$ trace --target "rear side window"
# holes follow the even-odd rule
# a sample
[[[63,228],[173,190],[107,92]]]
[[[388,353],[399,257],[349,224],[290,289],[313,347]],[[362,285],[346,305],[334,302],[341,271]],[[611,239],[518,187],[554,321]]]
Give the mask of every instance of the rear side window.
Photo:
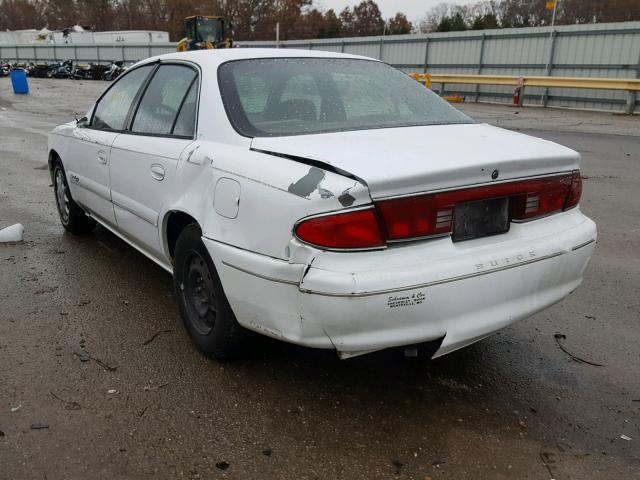
[[[241,103],[242,108],[247,115],[255,115],[260,114],[264,111],[269,95],[270,87],[263,77],[257,76],[247,75],[237,79],[237,87],[239,99]]]
[[[169,135],[192,136],[195,119],[196,102],[195,87],[197,74],[194,69],[179,65],[162,65],[156,72],[145,91],[134,117],[131,129],[135,133],[155,135]]]
[[[285,82],[283,92],[277,105],[271,110],[274,115],[275,119],[299,119],[303,120],[316,121],[321,108],[322,100],[315,78],[310,74],[294,75]]]
[[[148,75],[155,66],[149,65],[137,68],[128,73],[117,81],[105,94],[97,104],[91,125],[94,128],[99,129],[120,131],[124,129],[127,116],[133,101]]]
[[[194,135],[195,127],[195,120],[197,108],[197,93],[198,89],[197,82],[194,81],[191,86],[184,101],[177,118],[173,130],[173,135],[182,136],[187,136],[191,137]]]

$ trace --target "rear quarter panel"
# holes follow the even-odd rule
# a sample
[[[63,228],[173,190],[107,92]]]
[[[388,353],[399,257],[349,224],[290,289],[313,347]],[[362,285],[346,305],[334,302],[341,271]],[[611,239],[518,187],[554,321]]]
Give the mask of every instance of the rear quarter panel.
[[[198,142],[192,151],[183,156],[179,164],[175,190],[179,195],[164,214],[165,220],[172,210],[184,211],[199,220],[205,237],[246,250],[281,259],[289,259],[294,224],[300,219],[310,215],[343,209],[347,206],[365,205],[371,202],[366,186],[354,180],[287,159],[251,151],[249,147],[210,142]],[[239,194],[234,193],[234,198],[224,198],[225,192],[216,193],[221,179],[229,179],[239,184]],[[237,214],[233,219],[221,214],[225,208],[217,208],[216,202],[237,203]]]

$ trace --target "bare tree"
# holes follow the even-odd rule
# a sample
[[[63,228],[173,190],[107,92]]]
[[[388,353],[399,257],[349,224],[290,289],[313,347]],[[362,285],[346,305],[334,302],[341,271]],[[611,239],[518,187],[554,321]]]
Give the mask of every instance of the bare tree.
[[[383,33],[385,23],[382,17],[378,6],[374,0],[363,0],[360,4],[356,5],[353,10],[354,14],[354,32],[357,36],[380,35]]]
[[[413,32],[413,26],[404,13],[398,12],[394,17],[388,20],[387,25],[387,33],[392,35],[401,34],[407,34]]]
[[[184,36],[184,17],[190,15],[220,15],[232,21],[234,37],[238,40],[265,40],[275,38],[275,24],[280,22],[281,39],[312,38],[324,38],[382,34],[386,23],[389,34],[410,33],[414,27],[401,11],[387,21],[383,19],[375,0],[362,0],[353,8],[347,7],[338,14],[332,10],[324,11],[314,7],[314,0],[209,0],[205,2],[194,0],[0,0],[0,30],[34,28],[64,29],[78,23],[100,30],[125,29],[166,30],[174,41]],[[462,5],[442,3],[427,11],[417,27],[422,32],[549,25],[552,13],[546,9],[546,0],[481,0],[473,4]],[[640,20],[639,0],[561,0],[558,5],[556,24],[566,24],[608,22]]]
[[[466,28],[474,29],[532,27],[549,25],[551,21],[551,11],[546,8],[546,0],[483,0],[474,4],[462,6],[445,3],[439,4],[427,12],[419,25],[419,30],[424,32],[456,30]],[[637,0],[561,0],[558,5],[556,24],[576,24],[640,20],[640,6]]]
[[[0,2],[0,30],[14,30],[28,28],[32,28],[35,26],[44,26],[45,21],[42,12],[42,7],[41,2],[37,2],[26,0],[5,0]]]
[[[427,33],[436,31],[438,26],[442,21],[446,17],[450,15],[451,5],[447,3],[440,3],[429,10],[419,24],[419,31],[423,33]]]
[[[356,36],[355,29],[355,18],[350,8],[346,7],[340,12],[339,19],[341,23],[341,31],[344,37]]]
[[[324,13],[323,24],[320,30],[320,38],[335,38],[341,36],[342,26],[340,20],[333,9],[331,9]]]

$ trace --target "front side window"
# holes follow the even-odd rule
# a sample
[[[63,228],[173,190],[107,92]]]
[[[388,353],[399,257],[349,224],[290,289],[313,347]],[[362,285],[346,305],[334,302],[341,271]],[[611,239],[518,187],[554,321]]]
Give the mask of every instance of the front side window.
[[[131,129],[134,133],[157,135],[169,135],[192,136],[195,119],[197,86],[195,81],[197,76],[195,69],[179,65],[162,65],[156,72],[145,91],[134,117]]]
[[[135,98],[146,78],[154,67],[153,65],[147,65],[135,69],[128,73],[117,81],[104,95],[96,106],[94,115],[91,123],[91,127],[97,129],[120,131],[124,129],[128,113]]]
[[[219,67],[219,80],[222,98],[229,119],[239,133],[248,137],[281,136],[380,128],[467,123],[472,123],[471,119],[454,108],[431,91],[398,70],[380,62],[364,60],[335,58],[272,58],[243,60],[227,62]]]

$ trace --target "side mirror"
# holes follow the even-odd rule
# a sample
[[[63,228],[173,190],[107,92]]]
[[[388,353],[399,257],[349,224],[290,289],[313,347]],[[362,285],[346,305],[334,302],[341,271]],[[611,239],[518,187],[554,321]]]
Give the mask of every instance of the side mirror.
[[[76,127],[81,128],[87,128],[89,125],[89,120],[86,116],[76,120]]]

